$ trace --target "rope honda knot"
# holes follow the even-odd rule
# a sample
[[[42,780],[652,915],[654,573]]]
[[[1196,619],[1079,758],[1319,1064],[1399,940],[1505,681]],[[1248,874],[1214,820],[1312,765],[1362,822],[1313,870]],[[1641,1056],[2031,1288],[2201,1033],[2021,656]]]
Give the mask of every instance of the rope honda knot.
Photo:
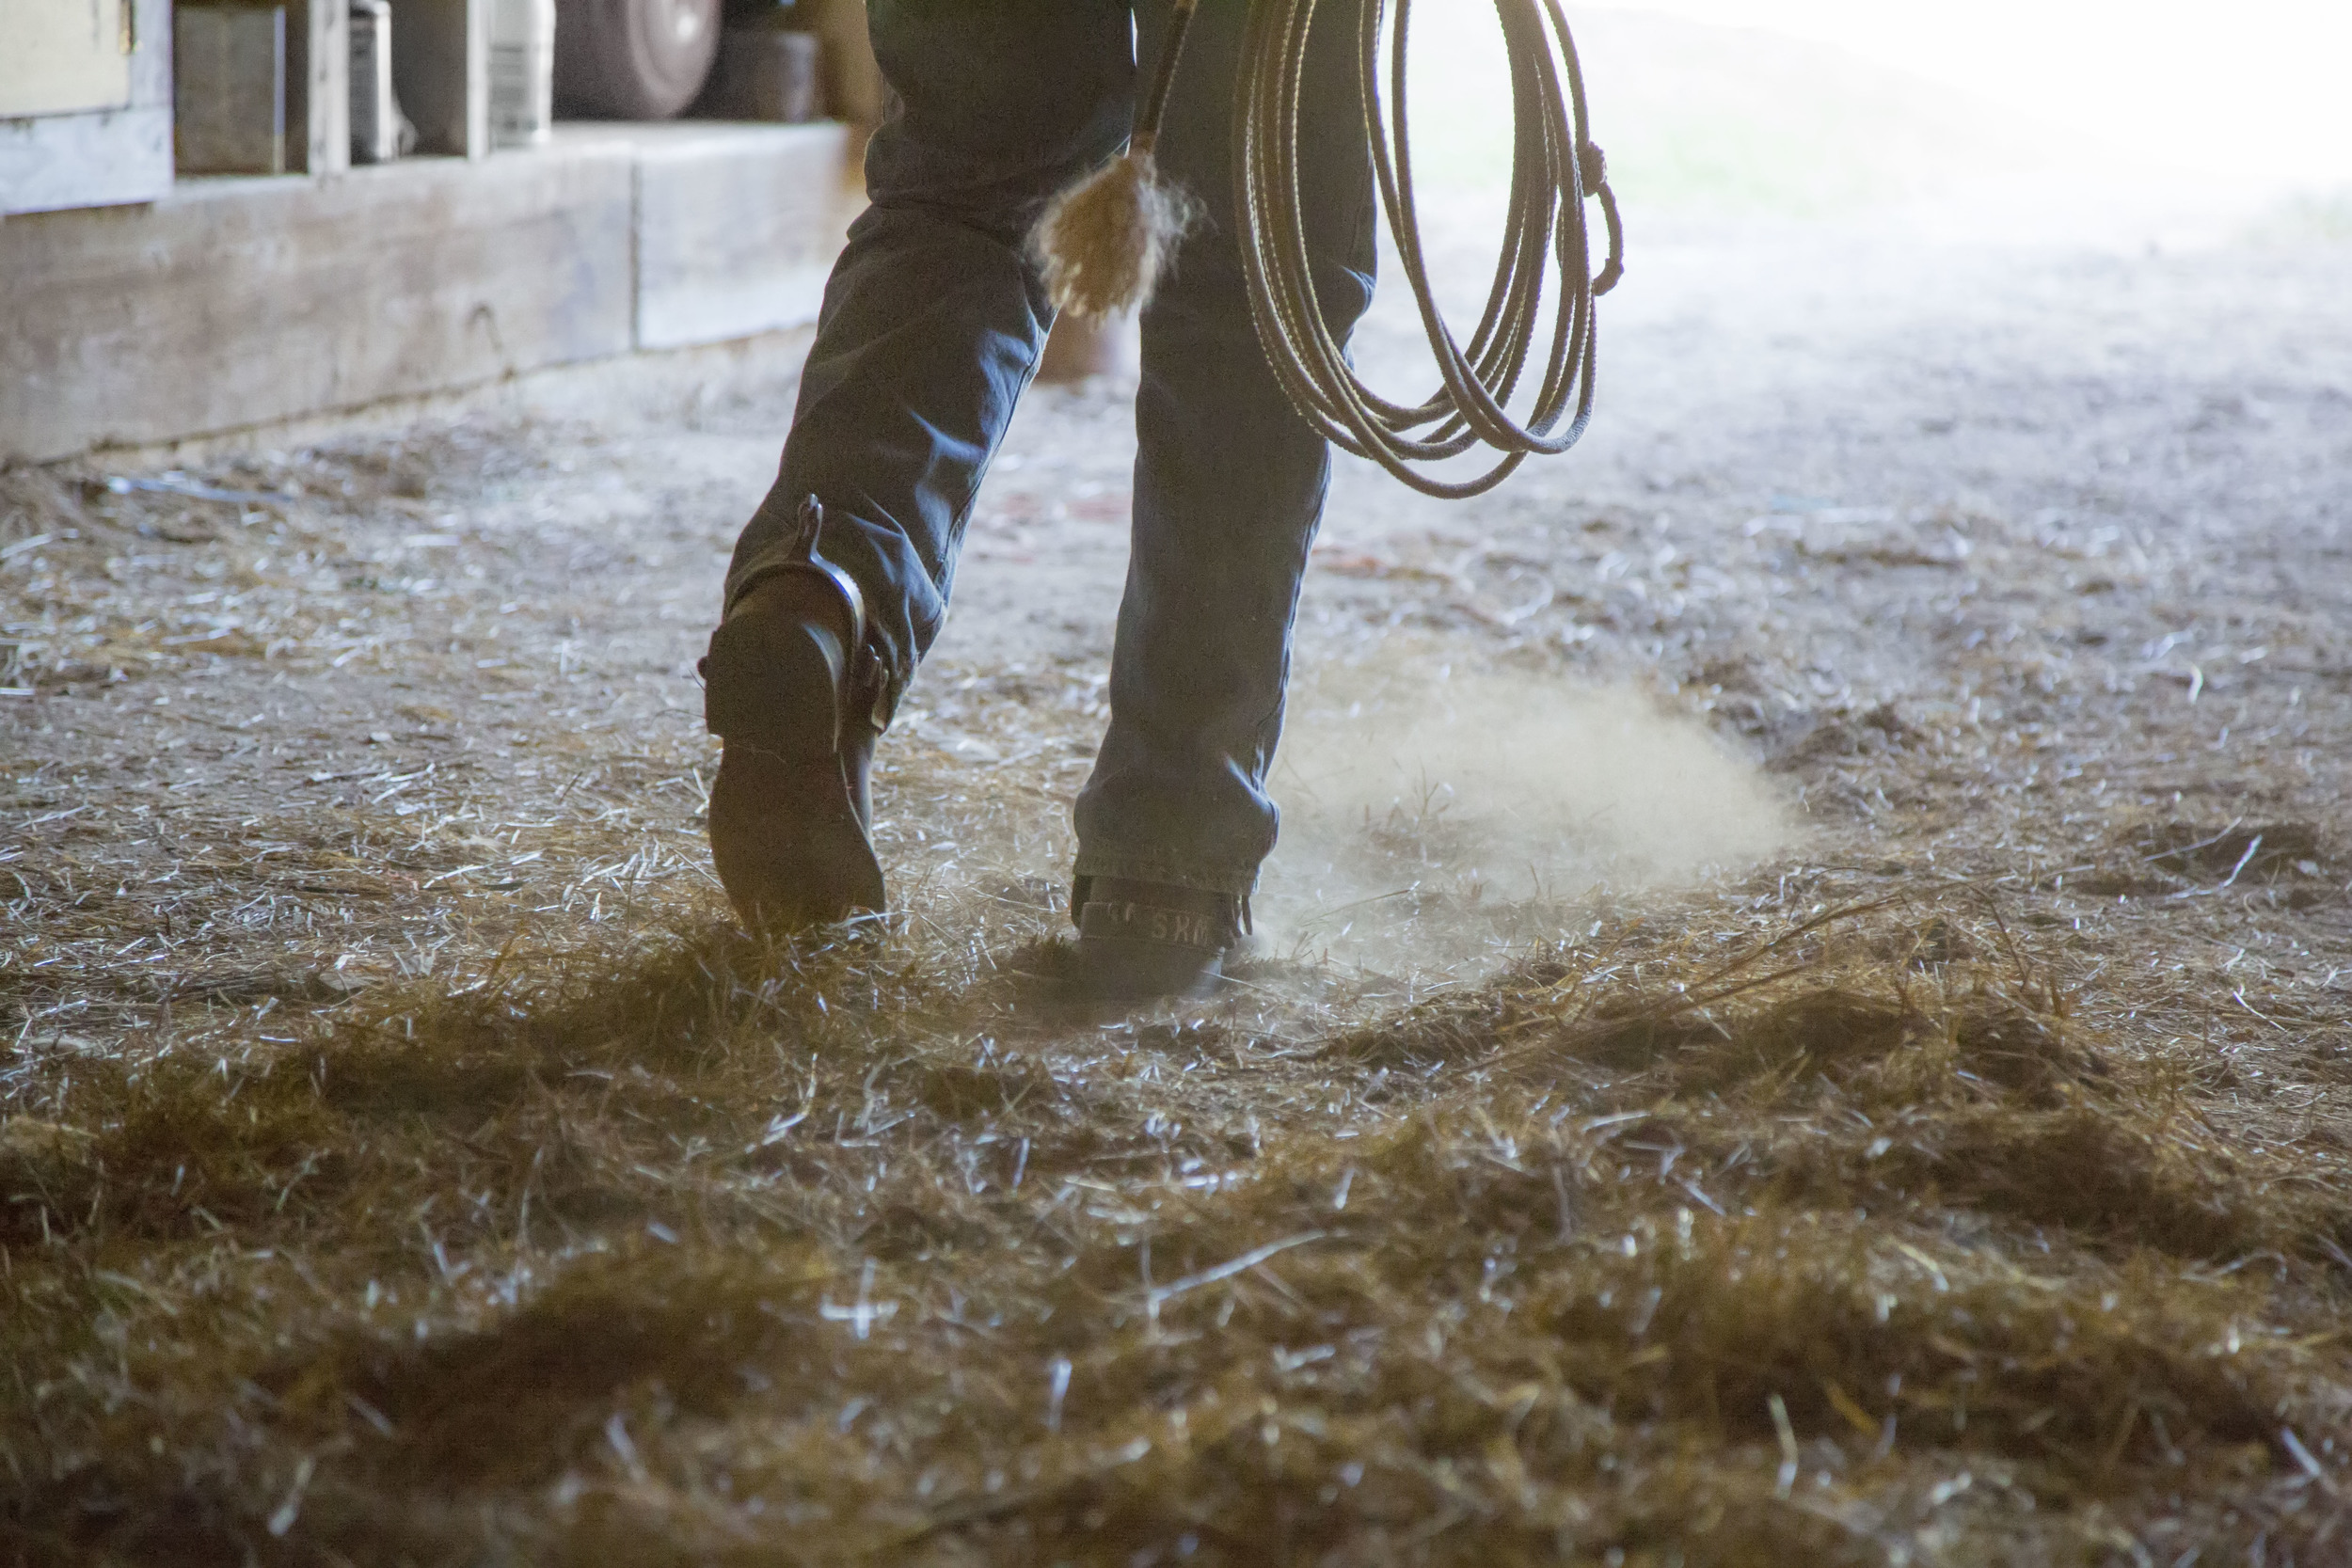
[[[1601,148],[1588,140],[1579,147],[1578,158],[1580,182],[1587,195],[1597,193],[1607,183],[1606,156]]]

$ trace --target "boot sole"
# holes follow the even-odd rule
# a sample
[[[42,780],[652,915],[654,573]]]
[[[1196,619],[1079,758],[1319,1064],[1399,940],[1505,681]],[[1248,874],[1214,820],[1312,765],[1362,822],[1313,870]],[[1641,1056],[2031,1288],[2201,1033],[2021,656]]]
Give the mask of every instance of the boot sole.
[[[841,732],[840,650],[831,638],[798,622],[771,615],[742,615],[724,624],[715,633],[705,667],[709,723],[725,743],[710,799],[709,828],[715,868],[739,918],[755,929],[800,930],[885,909],[882,873],[851,794],[837,742]]]
[[[1068,991],[1073,1001],[1101,1004],[1138,1004],[1160,1000],[1185,1001],[1205,999],[1221,988],[1223,954],[1140,940],[1082,938],[1078,944],[1078,962]]]

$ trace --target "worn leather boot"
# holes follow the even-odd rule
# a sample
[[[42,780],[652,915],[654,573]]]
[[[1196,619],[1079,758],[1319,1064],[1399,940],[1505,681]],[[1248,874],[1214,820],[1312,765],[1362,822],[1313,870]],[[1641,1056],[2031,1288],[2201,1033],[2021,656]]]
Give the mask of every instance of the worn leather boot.
[[[822,510],[812,497],[804,505],[792,558],[741,590],[730,604],[700,666],[706,684],[706,725],[725,743],[709,800],[709,828],[715,868],[739,918],[754,930],[792,932],[885,909],[885,889],[871,840],[870,774],[884,687],[879,661],[866,644],[863,595],[854,580],[818,553]]]
[[[1246,901],[1232,895],[1169,884],[1108,878],[1078,878],[1073,884],[1072,909],[1081,937],[1074,988],[1083,999],[1105,1002],[1137,1002],[1165,997],[1196,998],[1216,989],[1225,957],[1240,941],[1248,920]]]

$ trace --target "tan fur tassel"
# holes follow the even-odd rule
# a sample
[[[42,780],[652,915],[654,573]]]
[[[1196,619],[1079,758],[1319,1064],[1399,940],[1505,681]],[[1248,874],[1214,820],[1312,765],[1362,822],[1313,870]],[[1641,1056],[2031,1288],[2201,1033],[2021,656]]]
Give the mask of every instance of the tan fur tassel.
[[[1159,177],[1150,150],[1125,153],[1052,198],[1032,232],[1029,245],[1056,308],[1084,317],[1104,317],[1147,305],[1198,213],[1198,203],[1180,187]]]

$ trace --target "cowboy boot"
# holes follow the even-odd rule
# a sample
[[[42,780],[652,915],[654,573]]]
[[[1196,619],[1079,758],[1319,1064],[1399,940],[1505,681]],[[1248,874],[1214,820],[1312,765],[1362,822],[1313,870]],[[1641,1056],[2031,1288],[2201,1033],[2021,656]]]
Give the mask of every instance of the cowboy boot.
[[[706,726],[723,740],[722,762],[709,800],[709,828],[715,869],[739,916],[753,929],[795,931],[884,909],[884,880],[871,841],[870,775],[873,748],[881,731],[884,684],[879,660],[866,642],[863,596],[854,579],[818,552],[823,510],[813,496],[803,506],[800,533],[788,558],[738,589],[699,667],[706,680]]]

